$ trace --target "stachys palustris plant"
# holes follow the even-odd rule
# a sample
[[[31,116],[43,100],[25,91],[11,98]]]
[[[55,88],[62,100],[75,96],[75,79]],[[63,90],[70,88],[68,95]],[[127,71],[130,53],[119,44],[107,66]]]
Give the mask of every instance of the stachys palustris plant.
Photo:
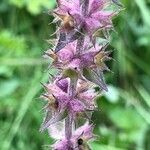
[[[103,75],[104,71],[110,71],[105,62],[111,59],[110,55],[110,51],[105,51],[109,43],[109,32],[113,29],[112,18],[118,14],[120,10],[119,8],[121,5],[118,1],[114,0],[57,0],[57,8],[51,12],[54,17],[53,23],[57,24],[56,39],[53,40],[55,46],[45,52],[46,58],[53,60],[52,66],[56,68],[58,71],[57,75],[48,83],[43,85],[46,92],[41,97],[47,102],[44,108],[45,113],[45,117],[40,130],[43,131],[47,129],[51,137],[57,141],[51,146],[51,149],[58,150],[89,150],[88,141],[94,139],[96,136],[92,133],[94,126],[90,119],[93,111],[97,109],[95,98],[100,95],[104,91],[108,91],[106,83]],[[96,90],[95,86],[98,86],[100,90]]]

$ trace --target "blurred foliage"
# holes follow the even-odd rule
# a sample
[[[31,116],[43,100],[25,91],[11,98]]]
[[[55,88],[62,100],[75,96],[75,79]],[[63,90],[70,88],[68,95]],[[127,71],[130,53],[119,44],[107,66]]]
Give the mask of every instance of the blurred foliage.
[[[41,58],[43,53],[49,46],[45,40],[50,38],[50,34],[55,30],[55,25],[47,25],[52,21],[52,17],[47,15],[48,9],[52,9],[55,5],[55,0],[1,0],[0,3],[0,149],[5,150],[46,149],[49,144],[53,142],[47,133],[39,133],[38,129],[39,129],[43,115],[41,109],[43,104],[38,98],[42,90],[40,83],[47,81],[49,72],[55,74],[53,69],[48,70],[47,62]],[[100,137],[95,141],[90,143],[94,150],[150,150],[150,71],[149,67],[150,63],[150,0],[136,0],[132,1],[126,0],[121,0],[125,8],[118,17],[114,19],[114,24],[116,32],[112,33],[111,45],[109,48],[114,50],[112,55],[115,60],[109,63],[110,68],[112,69],[113,73],[106,73],[106,77],[109,88],[109,92],[104,94],[105,95],[97,100],[100,111],[94,112],[92,119],[96,125],[95,132]]]

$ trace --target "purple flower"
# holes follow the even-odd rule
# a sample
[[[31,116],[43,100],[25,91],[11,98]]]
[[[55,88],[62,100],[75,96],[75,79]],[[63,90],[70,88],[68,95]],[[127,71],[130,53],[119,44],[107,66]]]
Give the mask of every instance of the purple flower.
[[[65,46],[69,43],[75,40],[81,36],[81,34],[86,34],[90,37],[92,38],[92,36],[97,30],[102,29],[109,29],[113,28],[112,19],[112,17],[118,14],[116,10],[110,10],[108,9],[111,4],[110,0],[83,0],[86,2],[81,3],[80,0],[72,1],[74,0],[57,0],[58,7],[54,10],[54,15],[56,18],[56,20],[61,22],[60,25],[60,29],[62,33],[60,34],[59,39],[59,40],[55,49],[56,52],[63,48]]]
[[[106,83],[105,84],[104,73],[105,71],[109,71],[109,69],[105,63],[112,58],[109,56],[111,52],[106,50],[108,44],[109,34],[109,30],[113,28],[112,20],[113,16],[117,15],[119,9],[114,9],[117,5],[120,6],[120,3],[116,0],[57,0],[57,8],[52,12],[54,19],[53,23],[57,24],[56,36],[55,43],[54,47],[45,52],[45,58],[51,58],[52,62],[51,67],[57,68],[57,74],[52,79],[49,83],[43,85],[45,89],[45,93],[41,96],[45,101],[46,103],[43,109],[45,113],[45,116],[40,130],[43,131],[46,129],[48,129],[50,136],[54,138],[56,141],[54,145],[52,145],[52,149],[57,150],[90,150],[90,147],[88,145],[88,141],[96,137],[93,133],[93,125],[91,125],[87,122],[90,122],[92,113],[97,107],[95,100],[98,95],[100,95],[102,90],[108,91]],[[104,37],[99,38],[100,36],[99,32],[103,32]],[[97,93],[95,89],[95,85],[100,87]],[[78,124],[82,124],[81,123],[85,124],[79,127]],[[115,7],[110,7],[113,5]]]
[[[100,28],[111,28],[112,26],[111,18],[115,15],[117,14],[112,11],[109,11],[105,9],[110,5],[110,1],[108,0],[93,0],[89,1],[89,0],[86,1],[87,5],[80,4],[80,0],[73,1],[71,0],[59,0],[57,1],[58,5],[58,8],[55,10],[54,11],[57,15],[62,21],[63,25],[64,25],[63,28],[66,29],[65,26],[66,24],[70,23],[70,26],[75,27],[81,27],[87,32],[91,35],[92,34],[97,30]],[[83,10],[87,10],[87,11],[86,15]]]
[[[100,86],[100,88],[101,88],[107,91],[106,85],[104,80],[103,79],[103,71],[109,71],[109,68],[106,66],[105,61],[107,61],[111,59],[111,57],[109,57],[110,52],[105,51],[106,46],[102,46],[97,44],[93,47],[88,46],[87,41],[85,43],[83,47],[83,51],[79,54],[76,52],[77,42],[78,41],[73,41],[75,42],[70,43],[65,47],[58,52],[56,53],[52,51],[51,50],[46,52],[50,57],[54,59],[53,65],[57,68],[64,70],[70,69],[75,71],[76,72],[77,72],[81,79],[86,79]],[[92,79],[88,76],[94,76],[96,77]],[[85,70],[89,73],[84,73],[85,71]],[[53,57],[54,54],[57,57]],[[50,54],[52,54],[53,53],[52,57]]]
[[[95,109],[95,105],[94,100],[97,95],[97,94],[94,89],[89,89],[89,85],[88,85],[81,90],[81,87],[84,81],[78,80],[77,86],[74,92],[75,93],[73,97],[69,95],[69,84],[71,84],[69,78],[65,79],[57,80],[52,84],[45,84],[44,86],[46,90],[46,93],[42,96],[47,102],[46,106],[44,107],[46,114],[46,116],[44,120],[42,125],[41,130],[42,131],[49,127],[51,125],[61,120],[65,117],[65,112],[67,111],[68,114],[74,117],[76,117],[76,114],[82,112],[88,111],[89,110],[93,110]]]
[[[58,141],[52,146],[54,149],[55,150],[69,150],[67,149],[72,148],[72,150],[80,150],[82,148],[89,147],[88,145],[88,141],[89,141],[95,138],[95,135],[93,133],[93,125],[90,125],[88,122],[86,123],[82,126],[75,130],[74,133],[70,139],[70,142],[68,142],[68,140],[64,137],[66,136],[61,137],[61,139],[57,139]],[[52,129],[49,129],[50,134],[52,131]]]

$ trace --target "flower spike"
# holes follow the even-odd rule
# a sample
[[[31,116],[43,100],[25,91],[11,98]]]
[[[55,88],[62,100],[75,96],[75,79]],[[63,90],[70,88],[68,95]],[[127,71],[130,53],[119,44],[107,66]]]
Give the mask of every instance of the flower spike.
[[[45,105],[42,110],[44,111],[45,115],[41,126],[40,131],[48,130],[51,137],[54,138],[55,142],[51,147],[52,150],[92,150],[88,144],[89,141],[95,139],[96,135],[93,134],[94,122],[91,118],[93,111],[97,110],[96,97],[101,95],[102,91],[108,91],[104,76],[105,71],[111,71],[107,66],[106,62],[112,59],[110,55],[112,52],[107,50],[110,37],[109,31],[114,29],[113,28],[112,18],[119,13],[121,5],[119,1],[115,0],[56,0],[57,4],[57,8],[50,13],[55,17],[52,23],[56,23],[57,28],[54,34],[56,34],[56,38],[48,41],[53,47],[44,52],[44,58],[52,60],[51,67],[55,68],[58,72],[54,75],[50,75],[49,82],[45,84],[41,83],[45,91],[41,96],[44,101]],[[112,5],[113,5],[119,9],[112,9]]]

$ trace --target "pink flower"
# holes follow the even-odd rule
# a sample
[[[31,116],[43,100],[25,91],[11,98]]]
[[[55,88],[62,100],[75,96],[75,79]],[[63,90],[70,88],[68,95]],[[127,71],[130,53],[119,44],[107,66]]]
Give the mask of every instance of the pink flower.
[[[86,1],[87,5],[84,5],[80,4],[80,0],[73,1],[71,0],[58,0],[57,3],[58,3],[58,7],[54,12],[58,14],[56,15],[62,19],[63,24],[66,20],[69,21],[73,21],[74,27],[81,27],[89,33],[90,35],[100,28],[106,27],[111,28],[112,26],[111,18],[115,15],[117,14],[112,11],[105,10],[105,8],[111,5],[109,0],[93,0],[89,1],[89,0]],[[86,15],[84,11],[88,11],[86,13]],[[64,18],[61,17],[64,16]]]
[[[44,107],[46,114],[46,116],[44,120],[42,125],[41,130],[42,131],[49,127],[51,125],[61,120],[65,117],[65,113],[67,110],[68,115],[75,117],[77,113],[84,112],[89,110],[93,110],[95,109],[95,105],[94,100],[97,95],[97,94],[93,88],[93,90],[89,90],[87,86],[80,90],[77,89],[82,87],[81,86],[80,84],[84,82],[84,81],[81,82],[80,80],[78,81],[76,89],[74,89],[74,93],[75,93],[73,97],[69,94],[70,87],[69,84],[71,84],[69,78],[65,78],[67,79],[56,80],[53,84],[45,84],[44,86],[46,90],[46,93],[42,96],[47,102],[46,106]]]
[[[75,0],[77,1],[71,0],[57,0],[58,7],[54,10],[54,15],[57,19],[55,20],[60,20],[61,22],[60,29],[62,33],[60,34],[59,39],[59,40],[55,49],[56,52],[63,48],[65,46],[69,43],[75,40],[81,36],[81,34],[86,34],[90,37],[92,37],[92,34],[96,32],[97,30],[102,29],[109,29],[113,28],[112,19],[112,17],[118,14],[116,10],[110,10],[108,9],[111,4],[110,0],[86,0],[86,2],[81,3],[80,0]]]
[[[68,141],[65,137],[65,136],[59,140],[52,146],[54,149],[55,150],[68,150],[69,148],[73,150],[75,149],[76,150],[80,150],[80,148],[84,146],[84,148],[86,143],[88,147],[88,141],[89,141],[95,138],[95,135],[93,133],[93,125],[90,125],[88,122],[86,123],[82,126],[75,130],[70,140],[70,144]],[[52,130],[51,128],[50,130]]]
[[[101,46],[97,44],[93,47],[88,46],[88,42],[87,40],[83,46],[83,51],[78,54],[76,50],[76,48],[77,42],[75,41],[71,43],[70,43],[62,49],[56,53],[55,53],[50,50],[51,51],[47,51],[47,55],[48,55],[52,58],[50,54],[48,53],[53,53],[53,55],[57,55],[56,56],[54,59],[53,65],[58,68],[64,70],[70,69],[73,70],[79,74],[80,79],[86,79],[100,86],[100,88],[106,90],[107,92],[107,88],[105,82],[103,78],[103,71],[109,71],[108,67],[106,66],[105,61],[112,59],[109,56],[110,52],[105,51],[106,46]],[[94,76],[95,78],[91,77]]]
[[[89,125],[89,124],[87,121],[85,124],[77,129],[76,130],[74,133],[73,138],[73,139],[77,139],[81,138],[85,141],[88,141],[96,137],[95,136],[93,133],[93,128],[94,126],[93,125]]]
[[[45,89],[45,93],[41,97],[47,102],[43,109],[45,113],[45,116],[40,130],[43,131],[48,128],[49,134],[57,141],[52,147],[55,150],[79,150],[90,149],[87,142],[95,137],[93,133],[93,126],[88,123],[90,120],[92,112],[96,108],[96,104],[95,99],[101,92],[103,90],[108,91],[107,86],[105,82],[104,75],[104,71],[110,71],[105,62],[111,59],[110,52],[106,51],[106,47],[108,46],[109,32],[113,27],[112,20],[113,17],[118,14],[119,10],[116,6],[122,6],[117,0],[57,0],[57,7],[52,13],[54,17],[53,23],[57,23],[56,37],[54,45],[56,45],[53,48],[45,52],[46,58],[50,58],[53,60],[51,67],[57,68],[57,73],[55,77],[53,77],[52,81],[48,83],[43,85]],[[78,128],[78,122],[86,123]],[[104,37],[99,38],[100,36],[99,32],[103,32]],[[95,85],[99,85],[99,90],[95,90]],[[62,129],[59,125],[62,123]],[[64,120],[65,124],[63,124]]]

